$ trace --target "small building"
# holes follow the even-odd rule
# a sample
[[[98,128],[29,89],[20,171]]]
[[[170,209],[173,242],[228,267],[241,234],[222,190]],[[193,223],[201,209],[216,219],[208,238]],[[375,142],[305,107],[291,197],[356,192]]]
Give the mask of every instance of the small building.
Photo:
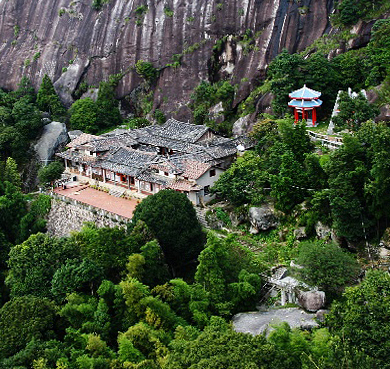
[[[322,105],[322,101],[318,98],[321,96],[321,92],[309,88],[305,85],[301,88],[289,94],[289,98],[292,99],[288,104],[289,107],[293,107],[294,111],[295,123],[297,123],[301,117],[302,120],[306,120],[307,123],[312,125],[313,127],[317,125],[317,118],[316,109]]]
[[[195,205],[211,200],[210,188],[219,177],[230,165],[238,153],[254,146],[254,142],[246,136],[241,136],[233,139],[217,136],[209,127],[176,121],[170,118],[166,123],[160,126],[155,125],[142,128],[117,132],[100,136],[95,136],[83,133],[68,144],[68,151],[56,154],[64,160],[66,172],[78,174],[99,182],[103,185],[109,183],[145,195],[155,194],[162,189],[172,189],[186,194]]]

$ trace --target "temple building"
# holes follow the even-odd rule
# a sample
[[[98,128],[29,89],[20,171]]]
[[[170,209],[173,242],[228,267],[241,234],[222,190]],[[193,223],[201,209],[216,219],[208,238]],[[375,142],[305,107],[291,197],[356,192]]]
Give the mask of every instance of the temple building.
[[[294,111],[295,123],[298,123],[299,119],[306,120],[307,124],[312,125],[313,127],[317,125],[317,118],[316,109],[322,105],[322,102],[319,98],[322,93],[309,88],[305,84],[303,87],[297,90],[290,93],[288,98],[292,99],[288,104],[289,107],[293,107]]]
[[[247,137],[243,136],[231,139],[218,136],[208,127],[169,119],[166,123],[160,126],[154,125],[138,129],[126,130],[117,130],[102,136],[95,136],[83,133],[74,139],[67,145],[68,151],[56,154],[64,160],[66,172],[77,174],[91,180],[97,181],[101,184],[108,183],[146,195],[157,193],[161,189],[172,189],[185,193],[195,205],[211,200],[210,188],[219,177],[230,165],[239,152],[254,147],[254,142]]]

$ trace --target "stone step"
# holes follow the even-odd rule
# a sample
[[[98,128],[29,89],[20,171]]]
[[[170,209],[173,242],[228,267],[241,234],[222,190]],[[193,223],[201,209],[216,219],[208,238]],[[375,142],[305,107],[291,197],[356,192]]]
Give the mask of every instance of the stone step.
[[[120,198],[121,197],[122,197],[125,192],[125,189],[110,189],[109,194],[109,195]]]
[[[205,215],[206,211],[207,210],[197,207],[195,207],[196,213],[198,220],[203,227],[208,227],[208,223],[207,223]]]

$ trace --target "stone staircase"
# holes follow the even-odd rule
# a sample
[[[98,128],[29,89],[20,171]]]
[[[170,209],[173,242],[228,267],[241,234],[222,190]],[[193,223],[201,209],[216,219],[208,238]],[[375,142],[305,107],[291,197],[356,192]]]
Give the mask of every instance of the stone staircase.
[[[112,188],[111,190],[110,188],[109,195],[120,198],[121,197],[122,197],[126,190],[125,189],[117,188]]]
[[[208,224],[206,220],[206,212],[207,210],[203,208],[196,206],[195,209],[198,220],[202,226],[203,227],[207,228],[208,226]]]

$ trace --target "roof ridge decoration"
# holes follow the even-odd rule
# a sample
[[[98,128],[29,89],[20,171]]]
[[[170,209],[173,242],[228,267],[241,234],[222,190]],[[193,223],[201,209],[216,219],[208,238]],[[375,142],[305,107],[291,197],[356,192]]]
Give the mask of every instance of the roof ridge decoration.
[[[292,99],[305,99],[303,100],[309,99],[307,100],[317,99],[321,96],[321,92],[314,90],[306,86],[306,84],[303,84],[305,85],[301,88],[290,93],[289,96]]]

